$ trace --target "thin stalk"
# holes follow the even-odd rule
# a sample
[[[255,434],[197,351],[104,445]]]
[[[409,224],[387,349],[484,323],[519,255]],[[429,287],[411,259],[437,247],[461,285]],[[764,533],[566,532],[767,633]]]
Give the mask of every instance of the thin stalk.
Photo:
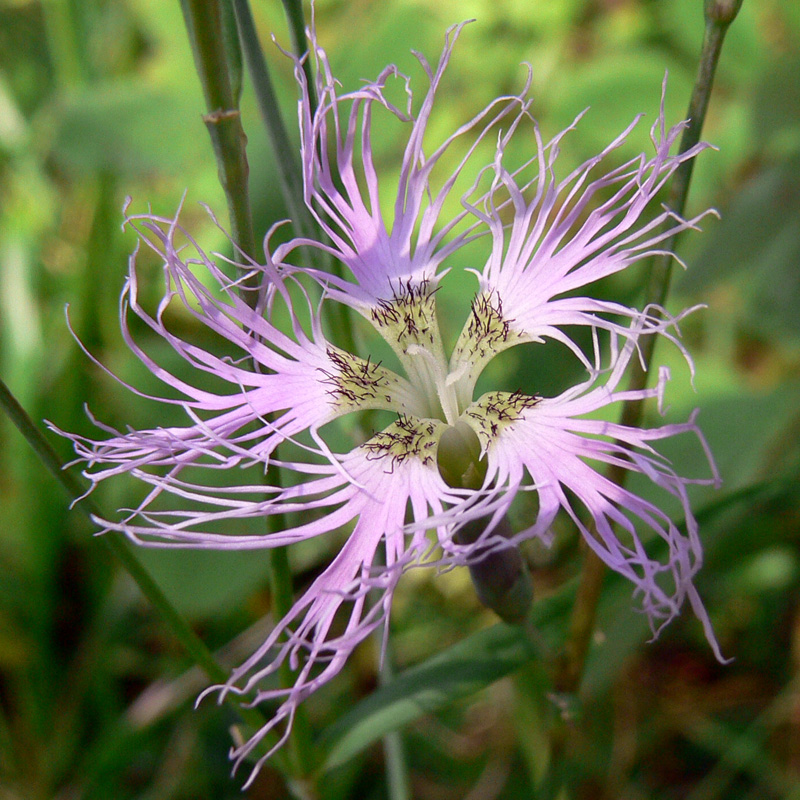
[[[224,43],[224,48],[231,89],[236,108],[240,107],[243,85],[244,69],[242,48],[234,11],[232,3],[228,0],[222,3],[220,9]]]
[[[302,0],[282,0],[292,41],[292,47],[295,54],[300,60],[308,52],[305,21]],[[309,58],[306,58],[302,65],[307,84],[312,115],[316,110],[318,101],[312,66]]]
[[[282,0],[292,41],[292,48],[296,58],[301,62],[306,84],[311,118],[316,113],[318,102],[314,73],[308,49],[302,0]],[[335,343],[348,352],[356,353],[355,337],[350,310],[341,303],[329,303],[327,307],[328,325],[326,331]],[[299,233],[324,243],[326,236],[306,208],[302,173],[298,167],[299,191],[302,211],[294,216]],[[317,250],[312,248],[311,257],[319,268],[330,272],[340,278],[344,276],[342,264]],[[268,130],[280,120],[278,105],[270,106],[266,95],[263,103],[259,98],[259,105],[264,116],[264,109],[269,110],[270,119],[265,118]],[[251,45],[246,44],[243,37],[243,47],[246,53],[252,48],[255,60],[265,65],[263,53],[253,28]],[[261,84],[256,72],[247,61],[258,97]],[[241,6],[249,11],[248,0],[233,0],[237,8]],[[280,165],[282,158],[282,150],[276,148],[275,153]],[[286,195],[288,207],[291,211],[290,198]],[[296,161],[286,162],[294,167]],[[252,16],[248,22],[252,29]]]
[[[711,93],[715,74],[725,36],[730,25],[741,7],[742,0],[705,0],[705,30],[697,76],[686,115],[689,123],[682,136],[679,149],[681,154],[699,143]],[[673,257],[680,234],[676,233],[664,241],[664,254],[654,257],[650,266],[645,303],[664,307],[669,291],[674,261]],[[666,204],[676,215],[682,217],[685,210],[695,159],[690,159],[680,164],[673,175]],[[633,400],[624,405],[621,420],[623,425],[638,426],[642,416],[642,400]],[[647,374],[635,360],[629,389],[643,389],[647,383]],[[641,349],[645,365],[650,365],[657,337],[649,336],[643,340]],[[668,219],[664,224],[665,230],[673,224]]]
[[[591,636],[594,630],[597,606],[606,569],[600,558],[587,548],[582,572],[563,655],[556,667],[555,686],[559,692],[570,693],[577,691],[583,674]],[[679,153],[685,152],[699,142],[725,34],[741,7],[742,0],[705,0],[705,29],[697,76],[687,112],[688,124],[681,139]],[[665,255],[654,258],[650,265],[645,304],[664,305],[669,291],[673,257],[678,237],[675,233],[664,244]],[[681,163],[671,181],[667,205],[677,216],[683,216],[692,175],[694,159]],[[643,414],[643,400],[631,400],[624,404],[621,414],[621,424],[632,427],[639,427]],[[643,389],[647,385],[648,373],[635,359],[629,385],[631,391]],[[656,336],[648,336],[641,343],[642,360],[646,367],[651,363]],[[618,467],[611,467],[606,471],[609,479],[620,485],[624,484],[629,471]],[[674,224],[670,219],[664,223],[665,229]]]
[[[382,742],[386,763],[388,796],[390,800],[411,800],[412,797],[406,756],[401,731],[394,730],[384,736]],[[388,685],[393,680],[393,670],[391,653],[387,644],[384,659],[383,668],[379,673],[379,682],[381,686]]]
[[[166,623],[192,660],[203,669],[214,683],[226,683],[229,674],[217,661],[183,616],[174,607],[138,559],[132,547],[124,536],[108,533],[100,538],[111,550],[148,600]],[[65,470],[56,452],[38,429],[2,380],[0,380],[0,405],[47,469],[64,489],[78,509],[93,522],[104,515],[90,497],[86,496],[86,489],[73,473]],[[237,704],[231,704],[248,724],[261,728],[266,720],[257,709],[240,708]]]
[[[231,0],[233,7],[242,48],[260,111],[275,158],[281,190],[296,233],[301,237],[323,241],[324,235],[310,213],[305,202],[302,170],[284,123],[267,64],[256,30],[248,0]],[[312,117],[317,103],[313,72],[309,58],[304,58],[307,52],[302,3],[284,0],[295,56],[302,60]],[[338,303],[328,305],[328,314],[331,318],[330,330],[336,334],[337,343],[349,352],[355,352],[352,324],[346,307]],[[315,249],[310,253],[319,268],[332,272],[342,278],[341,265]]]
[[[219,180],[225,194],[230,219],[232,239],[247,257],[255,258],[256,251],[249,197],[248,179],[249,171],[245,150],[246,140],[236,99],[233,92],[226,54],[224,33],[218,0],[180,0],[198,73],[201,82],[208,112],[203,118],[210,136],[218,168]]]
[[[248,71],[252,80],[257,102],[275,158],[282,194],[297,234],[310,239],[314,234],[314,224],[304,204],[302,174],[295,147],[291,142],[283,120],[267,64],[258,38],[248,0],[232,0],[239,37]]]
[[[392,730],[382,737],[382,744],[386,769],[386,777],[388,796],[389,800],[412,800],[407,758],[401,730]],[[390,684],[394,677],[394,667],[393,652],[391,641],[383,639],[384,631],[380,626],[373,635],[378,645],[378,653],[383,655],[382,664],[379,659],[377,674],[378,684],[382,687]],[[381,554],[381,567],[386,565],[386,555],[385,550]]]
[[[299,787],[313,773],[315,766],[311,728],[306,714],[302,706],[296,710],[288,744],[288,757],[291,773]],[[286,548],[282,547],[269,550],[269,570],[273,619],[279,620],[288,616],[294,604],[293,581]],[[286,659],[279,668],[279,678],[282,686],[289,687],[295,683],[295,675]],[[312,784],[304,785],[300,796],[310,798],[316,796]]]
[[[209,114],[204,118],[211,137],[221,183],[227,199],[234,243],[246,256],[255,260],[256,254],[248,185],[248,167],[245,150],[246,138],[242,127],[238,105],[232,91],[222,27],[219,0],[180,0]],[[289,773],[294,778],[293,789],[298,796],[313,797],[314,788],[306,784],[305,777],[312,772],[313,750],[307,718],[302,707],[296,711],[289,739]],[[268,551],[274,617],[279,620],[287,616],[293,605],[292,577],[285,548],[273,548]],[[291,686],[294,681],[291,669],[286,663],[280,670],[282,686]],[[281,485],[280,472],[274,465],[269,474],[273,485]],[[255,301],[256,293],[247,292],[248,300]],[[251,286],[257,286],[257,278],[253,277]],[[280,525],[280,518],[273,517],[273,522]]]
[[[45,0],[41,6],[49,54],[54,68],[56,82],[61,89],[71,89],[84,86],[88,82],[91,72],[86,48],[82,46],[82,41],[76,5],[68,0]]]

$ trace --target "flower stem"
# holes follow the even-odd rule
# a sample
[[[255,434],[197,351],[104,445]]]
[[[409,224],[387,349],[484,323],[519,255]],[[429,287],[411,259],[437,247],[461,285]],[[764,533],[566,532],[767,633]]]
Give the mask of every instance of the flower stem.
[[[296,710],[288,744],[288,756],[290,773],[298,783],[298,787],[303,784],[303,797],[315,797],[315,789],[305,781],[314,771],[315,763],[310,725],[303,706]],[[288,615],[294,605],[294,594],[292,576],[286,547],[269,549],[269,570],[272,608],[272,615],[275,620],[283,619]],[[287,660],[279,668],[279,678],[282,686],[288,687],[294,684],[296,678]]]
[[[61,89],[69,90],[86,84],[90,80],[91,70],[87,50],[82,44],[84,40],[80,28],[76,5],[66,0],[48,0],[41,4],[40,12],[43,18],[48,52],[53,69],[56,84]]]
[[[246,138],[242,127],[238,103],[233,92],[226,53],[221,13],[218,0],[180,0],[198,73],[206,101],[207,113],[203,118],[209,133],[218,167],[219,180],[225,194],[231,225],[231,235],[236,244],[246,256],[253,258],[256,252],[249,197],[248,180],[249,170],[245,149]]]
[[[203,669],[214,683],[226,683],[229,672],[220,665],[186,620],[170,602],[139,560],[127,539],[114,533],[108,533],[100,538],[118,559],[144,595],[166,623],[192,660]],[[76,506],[92,521],[104,515],[86,493],[85,488],[72,472],[65,471],[58,455],[18,402],[4,382],[0,378],[0,406],[37,455],[45,467],[65,490]],[[246,708],[231,703],[248,725],[260,728],[266,723],[263,716],[256,708]]]
[[[398,729],[386,734],[382,739],[387,775],[388,800],[411,800],[412,796],[408,768],[402,734]],[[379,673],[379,682],[382,687],[390,684],[394,676],[391,647],[387,642],[384,658],[383,668]]]
[[[298,58],[302,58],[307,51],[304,13],[302,0],[282,0],[292,40],[293,50]],[[310,59],[306,58],[302,66],[305,75],[312,115],[316,110],[318,99],[316,93],[316,88]]]
[[[180,0],[194,56],[196,68],[203,87],[208,113],[204,118],[211,137],[221,183],[227,199],[233,241],[245,256],[255,260],[256,252],[249,196],[248,177],[249,171],[245,149],[246,139],[242,126],[237,102],[232,89],[219,0]],[[305,797],[313,796],[313,787],[307,786],[304,777],[312,771],[312,745],[305,711],[301,708],[296,712],[289,739],[289,773],[295,779],[294,792]],[[285,548],[271,548],[268,552],[271,586],[275,619],[283,619],[293,606],[292,577]],[[289,686],[295,681],[288,664],[281,671],[282,685]],[[280,485],[280,471],[273,465],[269,471],[272,484]],[[249,302],[255,302],[256,292],[244,292]],[[251,286],[255,288],[258,282],[257,276],[253,276]],[[250,67],[250,56],[245,45],[245,56]],[[236,19],[240,37],[239,16],[237,12]]]
[[[232,0],[239,37],[259,108],[275,158],[280,186],[296,235],[321,241],[324,235],[309,212],[305,203],[302,170],[284,124],[268,67],[256,30],[248,0]],[[284,4],[295,56],[302,61],[312,116],[317,102],[313,71],[307,53],[302,3],[291,0],[284,0]],[[351,320],[347,310],[341,303],[329,304],[330,328],[338,345],[349,352],[355,352],[354,337]],[[320,269],[331,271],[338,276],[342,276],[341,266],[314,248],[310,255]]]
[[[393,730],[382,736],[382,743],[386,772],[387,793],[389,800],[412,800],[411,789],[406,751],[401,730]],[[380,653],[377,672],[378,683],[380,687],[388,686],[394,680],[394,657],[391,639],[381,626],[373,634]],[[375,567],[384,567],[387,563],[385,545],[384,550],[376,559]]]
[[[730,25],[741,7],[742,0],[705,0],[705,30],[697,76],[687,112],[689,123],[682,136],[679,150],[682,154],[699,142],[711,94],[715,74],[725,36]],[[647,294],[647,302],[663,306],[669,291],[673,261],[671,254],[675,251],[676,241],[680,234],[676,233],[664,242],[664,254],[655,257],[651,265]],[[688,195],[695,159],[689,159],[680,164],[672,177],[667,206],[679,216],[683,216]],[[656,338],[648,336],[644,344],[648,357],[645,363],[649,363]],[[668,219],[664,224],[667,229],[672,224]]]
[[[574,693],[578,689],[583,674],[591,636],[594,630],[597,606],[606,569],[604,564],[594,552],[587,548],[564,651],[556,669],[554,684],[557,692]],[[685,152],[699,142],[724,38],[728,28],[741,7],[742,0],[704,0],[705,29],[697,76],[687,112],[688,123],[681,140],[679,153]],[[677,233],[664,242],[664,255],[654,257],[650,265],[645,304],[664,306],[669,290],[673,257],[678,237]],[[694,158],[680,164],[671,180],[667,206],[678,216],[683,216],[691,180]],[[639,427],[643,414],[643,400],[631,400],[624,403],[621,415],[621,424],[632,427]],[[629,391],[641,390],[646,386],[648,373],[634,359]],[[641,343],[642,360],[646,366],[651,363],[656,336],[647,336]],[[619,485],[624,484],[629,471],[619,466],[612,466],[607,471],[608,478]],[[674,220],[665,220],[665,230],[674,225]]]
[[[301,63],[305,79],[310,115],[314,117],[318,104],[315,79],[307,41],[302,0],[282,0],[292,41],[292,48],[295,56]],[[327,308],[327,315],[329,319],[328,332],[334,342],[347,352],[356,353],[355,336],[350,311],[343,303],[330,303]],[[344,277],[343,265],[315,248],[311,252],[311,257],[321,269],[326,270],[340,278]],[[325,234],[303,207],[303,213],[294,219],[310,226],[311,235],[321,242],[326,240]],[[305,203],[301,176],[301,188],[300,199]],[[276,156],[280,159],[280,154],[276,149]],[[254,85],[257,79],[253,74]],[[306,235],[301,227],[300,233]],[[248,0],[241,0],[245,5]]]
[[[232,0],[238,32],[248,71],[252,80],[257,102],[275,158],[282,194],[297,234],[304,237],[313,237],[314,225],[304,204],[302,175],[295,148],[290,141],[280,110],[268,67],[258,38],[248,0]]]

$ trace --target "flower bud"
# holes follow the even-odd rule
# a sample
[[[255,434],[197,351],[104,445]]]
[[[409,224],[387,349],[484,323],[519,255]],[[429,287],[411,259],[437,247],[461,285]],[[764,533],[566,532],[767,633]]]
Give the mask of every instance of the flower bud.
[[[519,624],[526,618],[533,599],[533,590],[529,573],[517,547],[509,543],[507,548],[489,551],[481,558],[480,549],[469,565],[470,575],[480,601],[506,622]],[[438,447],[437,462],[440,474],[449,485],[455,488],[481,489],[486,474],[486,460],[481,458],[480,442],[474,431],[465,422],[457,422],[442,434]],[[479,541],[486,528],[489,517],[468,522],[456,532],[454,539],[459,545],[472,545]],[[493,541],[499,536],[509,540],[513,535],[508,520],[503,516],[491,533]]]
[[[742,0],[705,0],[704,13],[707,21],[726,26],[733,22],[739,11],[742,4]]]
[[[527,616],[533,601],[533,588],[530,574],[517,547],[509,543],[507,548],[490,552],[482,559],[479,554],[476,559],[469,567],[470,575],[478,597],[483,604],[494,611],[503,621],[514,624],[521,624]],[[472,544],[479,539],[486,526],[486,519],[470,521],[457,532],[454,538],[460,544]],[[493,537],[500,536],[509,539],[513,536],[507,517],[503,517],[491,533]]]

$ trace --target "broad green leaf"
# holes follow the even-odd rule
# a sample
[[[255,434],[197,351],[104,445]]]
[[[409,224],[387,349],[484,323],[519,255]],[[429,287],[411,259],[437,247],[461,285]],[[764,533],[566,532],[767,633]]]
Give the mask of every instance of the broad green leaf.
[[[319,745],[327,751],[321,768],[327,771],[344,763],[387,733],[482,689],[515,670],[532,658],[541,657],[544,643],[553,637],[556,620],[562,620],[573,598],[575,587],[571,584],[564,590],[535,604],[532,623],[536,637],[541,636],[541,641],[537,642],[527,636],[521,627],[501,623],[476,633],[425,662],[409,669],[359,703],[323,733]]]
[[[762,148],[770,147],[776,139],[783,139],[782,146],[797,145],[800,140],[800,76],[800,60],[795,56],[776,63],[765,76],[762,83],[753,99],[753,124],[755,136]]]

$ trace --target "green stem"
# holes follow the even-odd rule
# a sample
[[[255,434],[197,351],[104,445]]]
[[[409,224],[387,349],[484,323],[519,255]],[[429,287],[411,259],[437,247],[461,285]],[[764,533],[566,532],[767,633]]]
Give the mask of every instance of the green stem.
[[[288,616],[294,604],[293,581],[286,548],[274,548],[269,551],[269,569],[271,593],[272,615],[275,620],[281,620]],[[288,745],[290,772],[300,783],[313,773],[316,763],[313,753],[313,745],[310,725],[302,705],[296,711]],[[294,684],[296,678],[287,660],[280,665],[279,678],[282,686],[288,687]],[[313,787],[310,783],[303,788],[303,798],[316,796]]]
[[[71,0],[45,0],[41,6],[49,54],[53,65],[56,82],[59,88],[68,90],[84,86],[89,80],[91,71],[86,48],[82,46],[83,38],[81,34],[77,8]]]
[[[715,74],[726,32],[741,6],[742,0],[705,0],[705,30],[697,76],[687,112],[688,125],[683,134],[679,149],[680,153],[686,152],[699,142],[711,94]],[[675,233],[663,245],[665,253],[655,258],[650,271],[647,295],[647,302],[663,306],[669,291],[673,259],[670,254],[674,252],[679,234]],[[689,159],[678,166],[671,181],[667,206],[679,216],[683,216],[696,159]],[[647,337],[648,353],[652,354],[655,338]],[[672,222],[666,221],[665,228],[670,226]]]
[[[243,75],[244,69],[242,48],[239,35],[235,12],[230,0],[225,0],[220,7],[226,61],[232,93],[236,108],[240,107],[243,84]]]
[[[382,739],[387,775],[388,794],[389,800],[411,800],[412,796],[409,778],[407,761],[401,731],[395,730],[386,734]],[[381,687],[390,684],[394,676],[390,645],[387,643],[383,666],[378,677]]]
[[[308,52],[305,21],[302,0],[282,0],[289,28],[294,53],[300,60]],[[306,58],[303,62],[302,67],[305,75],[312,115],[316,111],[318,100],[316,93],[316,87],[310,58]]]
[[[597,606],[606,569],[603,563],[595,553],[587,548],[581,577],[563,655],[556,667],[555,686],[558,691],[568,693],[577,691],[583,674],[591,637],[594,630]],[[689,122],[681,140],[679,152],[683,153],[699,142],[724,38],[728,28],[741,7],[742,0],[705,0],[705,30],[697,76],[687,114]],[[651,262],[647,287],[646,304],[664,305],[669,291],[672,265],[678,234],[674,234],[664,242],[665,255],[658,256]],[[694,158],[679,165],[671,182],[667,206],[679,216],[683,216],[691,180]],[[621,415],[621,425],[639,427],[643,414],[643,400],[631,400],[624,404]],[[643,389],[647,383],[648,374],[635,359],[628,389],[634,391]],[[647,336],[641,344],[642,361],[646,366],[651,363],[656,336]],[[629,472],[615,465],[606,471],[609,479],[622,486]],[[675,225],[671,219],[664,223],[665,230]]]
[[[202,668],[214,683],[226,683],[229,674],[216,660],[185,619],[175,608],[139,561],[127,539],[112,532],[100,537],[118,559],[145,596],[161,616],[192,660]],[[0,405],[45,466],[72,499],[76,506],[93,522],[105,516],[91,499],[85,496],[85,488],[72,472],[65,471],[58,455],[17,401],[4,382],[0,379]],[[242,708],[233,704],[247,724],[262,727],[265,723],[265,717],[255,709]]]
[[[386,769],[386,780],[389,800],[411,800],[412,796],[411,792],[408,765],[402,734],[400,730],[393,730],[382,736],[382,744]],[[383,647],[383,658],[382,663],[378,663],[377,677],[379,686],[383,687],[391,684],[394,677],[394,663],[392,646],[390,640],[383,642],[384,629],[380,626],[373,635],[377,643],[378,653]],[[386,554],[385,550],[378,556],[380,565],[384,567],[386,563]]]
[[[302,175],[300,165],[284,124],[268,68],[255,28],[248,0],[232,0],[240,40],[248,70],[252,80],[257,102],[275,158],[281,190],[297,234],[307,238],[313,237],[315,227],[304,204]]]
[[[311,116],[316,112],[318,101],[312,63],[309,57],[302,0],[282,0],[292,41],[292,49],[297,59],[302,61],[302,67],[305,77]],[[327,310],[328,325],[325,331],[335,343],[347,352],[356,353],[355,336],[350,311],[345,305],[338,303],[328,303]],[[312,249],[311,257],[319,268],[330,272],[339,278],[343,278],[344,274],[341,262],[332,259],[316,249]],[[321,242],[327,241],[325,235],[304,207],[303,213],[295,217],[301,224],[301,234],[306,223],[310,226],[307,235]],[[304,191],[301,184],[300,197],[305,207]],[[254,72],[253,79],[258,94],[258,84]],[[246,6],[247,0],[233,0]],[[276,149],[276,155],[280,161],[281,153]],[[277,107],[274,115],[278,117]]]
[[[202,85],[208,113],[203,118],[209,133],[218,167],[219,179],[226,197],[233,241],[247,257],[255,258],[256,251],[249,197],[248,181],[249,169],[245,152],[246,139],[242,126],[238,104],[234,95],[229,72],[222,21],[218,0],[180,0],[191,44],[197,71]]]
[[[302,170],[285,127],[266,61],[258,38],[248,0],[232,0],[242,47],[261,115],[275,156],[282,193],[296,232],[301,237],[323,241],[324,235],[309,212],[305,202]],[[351,320],[347,308],[338,302],[328,305],[327,313],[330,318],[330,331],[334,336],[336,343],[348,352],[355,352],[355,343]],[[284,0],[295,54],[300,60],[307,51],[302,7],[302,3],[291,0]],[[343,275],[340,263],[334,263],[320,251],[313,249],[310,254],[318,267],[332,272],[339,277]],[[312,116],[316,107],[316,92],[310,60],[306,57],[302,65],[307,85]]]

